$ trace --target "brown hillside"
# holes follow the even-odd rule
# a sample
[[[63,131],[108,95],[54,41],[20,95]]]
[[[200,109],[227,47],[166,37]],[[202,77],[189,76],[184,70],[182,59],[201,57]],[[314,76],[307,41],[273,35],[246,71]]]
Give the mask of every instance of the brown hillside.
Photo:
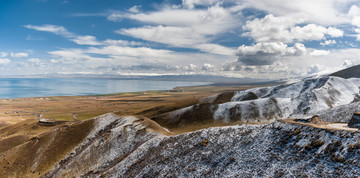
[[[0,150],[2,152],[0,155],[0,169],[1,177],[38,177],[44,174],[48,171],[60,160],[85,138],[92,129],[94,120],[90,119],[83,122],[64,124],[53,127],[45,126],[39,126],[35,121],[27,121],[2,129],[2,135],[11,135],[0,140],[1,145]],[[40,135],[30,138],[26,133],[32,133],[36,135],[40,133]],[[19,126],[23,126],[23,130],[19,130]],[[17,129],[18,132],[12,132],[13,129]],[[28,132],[32,130],[32,132]]]

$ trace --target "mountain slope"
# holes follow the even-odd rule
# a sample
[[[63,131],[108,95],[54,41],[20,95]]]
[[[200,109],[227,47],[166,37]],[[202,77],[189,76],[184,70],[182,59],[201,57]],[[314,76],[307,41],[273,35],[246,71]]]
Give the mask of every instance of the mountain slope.
[[[341,77],[346,79],[351,78],[360,78],[360,65],[355,65],[357,66],[354,66],[338,71],[334,73],[330,74],[330,76],[334,76]]]
[[[237,92],[223,100],[218,99],[223,95],[219,94],[203,99],[201,104],[194,105],[151,118],[161,125],[170,128],[186,127],[195,123],[213,122],[220,121],[226,123],[267,123],[276,120],[291,117],[308,117],[331,108],[352,103],[358,101],[360,97],[359,94],[360,79],[345,79],[337,77],[332,77],[324,76],[319,78],[307,79],[291,84],[277,86],[256,88]]]
[[[2,177],[141,177],[199,177],[203,176],[230,177],[245,175],[250,176],[320,176],[354,176],[360,173],[358,158],[360,154],[360,132],[335,131],[313,128],[305,126],[289,125],[278,121],[264,125],[238,125],[226,127],[209,128],[183,134],[174,135],[156,123],[146,118],[139,116],[131,116],[121,117],[114,114],[106,114],[86,121],[67,125],[63,125],[0,154],[1,162],[5,170],[2,170]]]
[[[283,176],[340,176],[354,176],[359,174],[358,159],[360,153],[359,132],[329,131],[303,126],[288,125],[277,121],[271,124],[256,126],[252,125],[211,128],[174,136],[167,136],[163,134],[146,131],[139,133],[143,129],[143,124],[136,124],[136,117],[124,117],[110,121],[103,131],[109,136],[89,137],[72,152],[55,166],[55,168],[43,177],[83,176],[89,177],[189,177],[214,176],[218,177],[255,176],[268,176],[272,177]]]

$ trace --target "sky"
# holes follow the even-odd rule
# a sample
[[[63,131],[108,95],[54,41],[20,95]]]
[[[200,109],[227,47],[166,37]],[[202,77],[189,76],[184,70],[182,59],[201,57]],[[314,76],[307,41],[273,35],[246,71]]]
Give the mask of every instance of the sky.
[[[0,5],[0,76],[17,75],[62,74],[98,74],[121,75],[183,75],[204,74],[248,78],[260,78],[273,79],[294,78],[325,74],[354,65],[360,64],[360,1],[356,0],[190,0],[85,0],[1,0]]]

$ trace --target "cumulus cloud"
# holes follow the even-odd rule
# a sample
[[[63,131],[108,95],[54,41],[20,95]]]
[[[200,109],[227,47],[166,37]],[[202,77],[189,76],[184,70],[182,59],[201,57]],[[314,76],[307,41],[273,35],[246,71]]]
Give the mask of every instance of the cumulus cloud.
[[[197,5],[207,6],[212,5],[223,1],[221,0],[182,0],[182,4],[184,7],[192,9]]]
[[[197,66],[193,64],[189,64],[189,65],[185,67],[187,71],[193,71],[197,70]]]
[[[207,63],[205,63],[201,68],[201,70],[207,71],[211,71],[215,69],[214,68],[215,66],[211,64]]]
[[[302,55],[306,53],[306,49],[304,45],[299,43],[296,43],[293,47],[289,47],[285,44],[281,42],[272,42],[268,43],[258,43],[252,46],[249,46],[243,45],[239,47],[236,53],[239,62],[241,62],[246,65],[269,65],[273,63],[281,57],[283,56]]]
[[[317,73],[321,71],[321,68],[323,68],[323,66],[321,66],[318,64],[313,64],[315,65],[310,65],[309,68],[308,74],[312,74]]]
[[[351,19],[351,24],[357,28],[354,28],[353,31],[357,34],[353,35],[355,36],[357,41],[360,41],[360,8],[358,6],[354,5],[352,7],[351,5],[350,11],[349,9],[348,15]]]
[[[41,60],[41,63],[50,63],[47,67],[52,66],[67,72],[107,72],[122,73],[126,70],[132,72],[137,71],[154,73],[169,72],[204,73],[213,73],[219,75],[234,75],[244,77],[256,77],[277,78],[285,76],[305,76],[319,73],[323,70],[329,70],[328,66],[343,67],[359,63],[359,50],[331,49],[329,48],[348,45],[354,42],[349,40],[349,44],[339,37],[348,36],[353,36],[360,40],[360,11],[357,4],[350,7],[351,3],[360,4],[353,0],[317,0],[319,1],[305,0],[294,3],[283,0],[183,0],[174,4],[169,4],[175,1],[167,1],[150,11],[138,6],[134,6],[122,12],[108,11],[96,16],[105,16],[109,20],[117,22],[123,20],[136,21],[135,26],[126,26],[116,31],[118,34],[127,36],[127,39],[136,38],[142,42],[110,39],[102,41],[91,35],[81,36],[71,32],[62,26],[50,25],[37,26],[33,25],[25,25],[26,28],[60,35],[79,45],[92,45],[69,49],[63,49],[49,52],[51,60]],[[27,64],[39,62],[36,57],[25,61]],[[0,54],[0,58],[11,57],[11,54],[5,55]],[[325,46],[325,50],[316,49],[320,45]],[[196,50],[181,50],[177,48],[190,48]],[[353,31],[349,32],[348,26],[353,27]],[[240,46],[237,50],[234,46]],[[11,65],[17,61],[13,60]],[[235,35],[234,39],[229,39]]]
[[[333,45],[337,43],[335,40],[327,40],[323,42],[320,42],[320,45],[325,46],[329,45]]]
[[[310,52],[310,55],[313,56],[326,56],[330,54],[330,51],[328,50],[312,50],[314,51]]]
[[[305,21],[300,18],[288,17],[290,16],[276,17],[270,14],[261,19],[257,18],[251,21],[247,21],[243,28],[246,32],[241,35],[248,36],[254,38],[258,42],[276,42],[291,43],[295,41],[299,41],[300,42],[305,41],[320,40],[324,39],[326,35],[333,37],[339,37],[343,36],[343,31],[339,29],[332,27],[327,28],[319,25],[313,24],[308,24],[304,26],[298,26]]]
[[[243,2],[249,7],[259,9],[278,16],[288,16],[301,15],[306,23],[314,23],[322,25],[337,25],[347,23],[348,19],[343,9],[347,9],[350,5],[355,3],[359,4],[358,2],[351,0],[342,0],[344,1],[336,0],[305,0],[297,1],[296,3],[284,0],[244,0]]]
[[[7,64],[11,62],[11,60],[7,59],[1,59],[0,57],[0,64]]]

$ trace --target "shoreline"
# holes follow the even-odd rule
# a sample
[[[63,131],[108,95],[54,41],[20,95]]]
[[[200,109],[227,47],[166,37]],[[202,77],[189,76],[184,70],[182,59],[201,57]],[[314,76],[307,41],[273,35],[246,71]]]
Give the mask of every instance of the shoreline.
[[[256,87],[259,85],[202,85],[200,86],[195,86],[175,87],[174,89],[166,90],[160,90],[136,92],[128,92],[109,94],[88,95],[76,96],[50,96],[34,97],[14,98],[0,99],[0,122],[3,121],[11,122],[11,124],[19,122],[23,120],[32,119],[36,119],[38,113],[43,113],[43,118],[47,118],[57,120],[72,120],[72,114],[74,113],[78,114],[79,120],[84,120],[103,114],[110,112],[116,113],[119,115],[135,115],[145,110],[157,107],[172,105],[175,107],[186,107],[198,103],[200,99],[208,96],[217,94],[226,91],[238,91]]]

